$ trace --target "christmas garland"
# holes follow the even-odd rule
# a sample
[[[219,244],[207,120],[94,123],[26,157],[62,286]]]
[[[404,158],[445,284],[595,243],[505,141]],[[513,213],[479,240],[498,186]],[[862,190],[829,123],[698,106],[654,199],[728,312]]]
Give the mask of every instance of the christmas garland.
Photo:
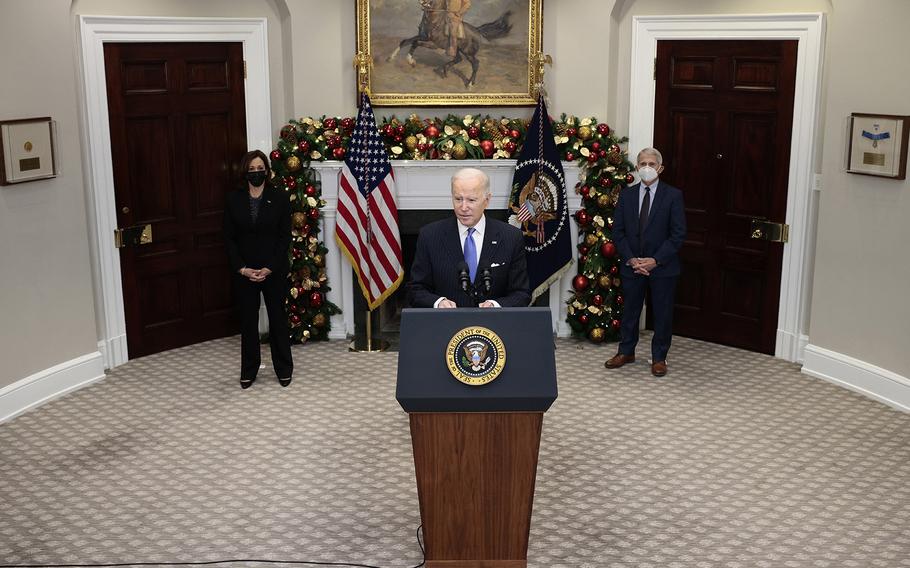
[[[568,305],[568,321],[574,333],[596,342],[618,339],[622,305],[617,250],[612,240],[613,212],[620,189],[634,180],[626,151],[621,146],[628,138],[616,136],[607,125],[592,117],[580,118],[563,114],[557,122],[551,119],[557,148],[562,159],[581,163],[583,178],[574,188],[582,198],[582,208],[574,215],[579,228],[578,267]],[[290,120],[280,131],[280,138],[270,156],[274,174],[273,183],[290,194],[294,218],[294,237],[290,254],[292,259],[291,286],[288,301],[289,319],[294,340],[326,339],[329,327],[328,316],[341,312],[335,305],[325,300],[325,293],[329,290],[325,276],[325,245],[318,240],[320,210],[325,204],[310,161],[343,160],[356,123],[353,117],[327,117]],[[385,118],[379,128],[390,160],[475,159],[507,159],[519,156],[529,122],[523,119],[451,114],[443,118],[422,118],[413,114],[403,120],[393,117]]]

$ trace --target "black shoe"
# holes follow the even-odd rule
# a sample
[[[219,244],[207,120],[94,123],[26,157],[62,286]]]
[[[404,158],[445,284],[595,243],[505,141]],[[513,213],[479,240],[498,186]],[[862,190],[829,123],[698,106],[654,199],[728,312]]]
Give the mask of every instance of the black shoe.
[[[290,385],[292,381],[292,377],[284,377],[286,378],[279,377],[278,380],[280,384],[282,387],[286,387]]]
[[[247,389],[252,385],[255,380],[255,376],[254,378],[241,378],[240,381],[240,385],[242,389]]]

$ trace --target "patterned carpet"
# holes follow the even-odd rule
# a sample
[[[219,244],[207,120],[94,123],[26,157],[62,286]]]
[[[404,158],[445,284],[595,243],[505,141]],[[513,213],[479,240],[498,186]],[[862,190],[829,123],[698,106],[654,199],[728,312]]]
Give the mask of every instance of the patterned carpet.
[[[407,417],[394,399],[397,353],[348,353],[346,343],[333,342],[294,347],[297,375],[291,387],[282,390],[268,366],[251,389],[242,392],[237,383],[238,338],[227,338],[135,360],[114,370],[105,380],[0,425],[0,564],[32,564],[214,561],[233,558],[356,563],[393,567],[415,566],[423,559],[415,538],[419,515]],[[691,568],[910,568],[910,415],[801,374],[797,366],[770,357],[679,338],[670,354],[670,373],[664,380],[650,377],[646,360],[609,372],[602,365],[616,346],[557,340],[560,397],[545,417],[529,551],[530,567]],[[231,566],[267,566],[261,563],[236,562]]]

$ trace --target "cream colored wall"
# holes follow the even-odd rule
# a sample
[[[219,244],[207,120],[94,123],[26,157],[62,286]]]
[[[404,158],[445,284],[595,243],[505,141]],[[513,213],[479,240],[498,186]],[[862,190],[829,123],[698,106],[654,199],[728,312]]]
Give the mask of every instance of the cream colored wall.
[[[97,350],[83,174],[76,98],[77,80],[73,58],[72,25],[69,15],[69,0],[45,0],[41,2],[15,3],[4,0],[0,5],[0,73],[4,78],[0,83],[0,120],[49,116],[57,121],[58,153],[62,173],[57,178],[0,187],[0,340],[0,388],[37,372]]]
[[[828,123],[823,135],[823,187],[820,198],[810,338],[812,344],[871,363],[905,377],[910,377],[910,304],[906,296],[910,277],[910,180],[898,181],[851,174],[844,172],[845,120],[853,111],[910,115],[910,82],[905,59],[908,49],[906,22],[910,20],[910,3],[903,0],[878,0],[873,4],[853,0],[836,0],[829,27],[827,87],[826,111]],[[862,41],[873,36],[875,41]]]

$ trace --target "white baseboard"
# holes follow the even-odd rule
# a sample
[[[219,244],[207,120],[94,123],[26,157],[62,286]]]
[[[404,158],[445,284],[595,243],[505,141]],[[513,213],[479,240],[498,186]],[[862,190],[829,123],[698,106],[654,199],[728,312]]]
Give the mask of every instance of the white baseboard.
[[[38,406],[51,400],[104,378],[104,366],[102,354],[97,351],[76,358],[36,373],[0,389],[0,424]]]
[[[887,370],[848,356],[810,344],[805,347],[802,372],[811,376],[819,378],[859,393],[905,412],[910,412],[910,379]]]

